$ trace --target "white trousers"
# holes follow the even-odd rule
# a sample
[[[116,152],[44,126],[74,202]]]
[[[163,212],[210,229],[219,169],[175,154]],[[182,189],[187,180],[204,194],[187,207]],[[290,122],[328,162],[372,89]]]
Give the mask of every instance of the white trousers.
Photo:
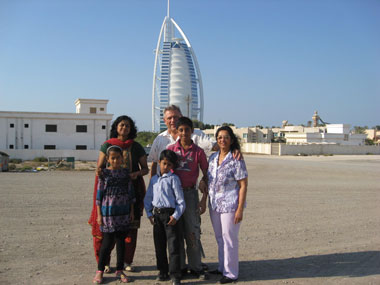
[[[215,235],[216,240],[218,245],[218,262],[219,260],[218,270],[223,273],[223,275],[229,278],[234,279],[238,279],[239,269],[238,246],[238,235],[240,227],[241,222],[237,224],[234,224],[235,212],[229,213],[218,213],[210,208],[210,216]]]

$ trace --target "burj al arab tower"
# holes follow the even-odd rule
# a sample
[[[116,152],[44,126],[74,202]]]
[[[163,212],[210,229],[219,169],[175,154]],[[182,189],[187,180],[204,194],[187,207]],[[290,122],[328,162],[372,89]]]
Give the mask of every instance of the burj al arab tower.
[[[183,31],[170,15],[170,0],[168,0],[167,16],[164,19],[160,32],[155,52],[155,57],[153,77],[152,104],[152,127],[153,131],[163,131],[166,127],[163,121],[163,110],[170,105],[175,105],[180,107],[183,115],[192,119],[203,121],[203,89],[201,76],[197,59],[189,40]]]

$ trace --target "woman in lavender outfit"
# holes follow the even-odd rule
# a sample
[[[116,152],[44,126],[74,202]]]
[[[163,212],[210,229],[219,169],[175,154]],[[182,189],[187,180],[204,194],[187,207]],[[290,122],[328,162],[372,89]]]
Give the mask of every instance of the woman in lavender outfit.
[[[244,160],[239,160],[233,159],[232,152],[241,149],[237,138],[230,127],[224,126],[217,130],[216,135],[219,151],[213,154],[209,159],[208,177],[209,197],[209,207],[210,215],[218,247],[218,255],[219,263],[218,268],[210,273],[223,275],[219,282],[222,284],[235,282],[238,278],[239,269],[238,248],[238,236],[239,230],[243,217],[243,213],[246,201],[248,174]]]

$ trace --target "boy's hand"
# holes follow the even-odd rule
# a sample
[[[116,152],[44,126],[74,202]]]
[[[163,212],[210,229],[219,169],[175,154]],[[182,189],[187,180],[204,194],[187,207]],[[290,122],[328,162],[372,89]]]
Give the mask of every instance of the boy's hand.
[[[150,215],[149,220],[152,226],[153,224],[154,226],[154,218],[155,217],[151,216]]]
[[[206,199],[202,199],[199,203],[198,206],[200,215],[204,214],[206,210]]]
[[[203,180],[201,180],[198,187],[202,194],[208,194],[208,188],[207,183]]]
[[[99,225],[100,226],[104,225],[103,224],[102,217],[102,215],[98,215],[97,218],[97,222]]]
[[[178,222],[177,221],[173,216],[170,216],[170,221],[169,219],[168,225],[174,225]]]

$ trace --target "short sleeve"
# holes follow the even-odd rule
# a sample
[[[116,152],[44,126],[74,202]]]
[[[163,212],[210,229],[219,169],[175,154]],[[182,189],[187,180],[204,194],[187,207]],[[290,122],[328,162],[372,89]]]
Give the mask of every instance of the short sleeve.
[[[140,144],[136,142],[135,142],[133,146],[133,150],[134,156],[135,154],[137,158],[141,158],[142,156],[146,155],[145,149],[140,145],[142,144]]]
[[[110,145],[110,144],[106,142],[101,146],[100,151],[103,152],[105,155],[108,148]]]
[[[103,179],[99,178],[98,181],[97,191],[96,200],[96,205],[99,206],[102,204],[103,195],[104,191],[104,183]]]
[[[248,177],[248,173],[246,167],[245,161],[242,159],[240,160],[234,160],[235,167],[234,168],[234,176],[237,181],[241,180]]]
[[[159,154],[159,136],[157,136],[153,142],[152,146],[149,152],[148,161],[151,162],[158,162]]]

